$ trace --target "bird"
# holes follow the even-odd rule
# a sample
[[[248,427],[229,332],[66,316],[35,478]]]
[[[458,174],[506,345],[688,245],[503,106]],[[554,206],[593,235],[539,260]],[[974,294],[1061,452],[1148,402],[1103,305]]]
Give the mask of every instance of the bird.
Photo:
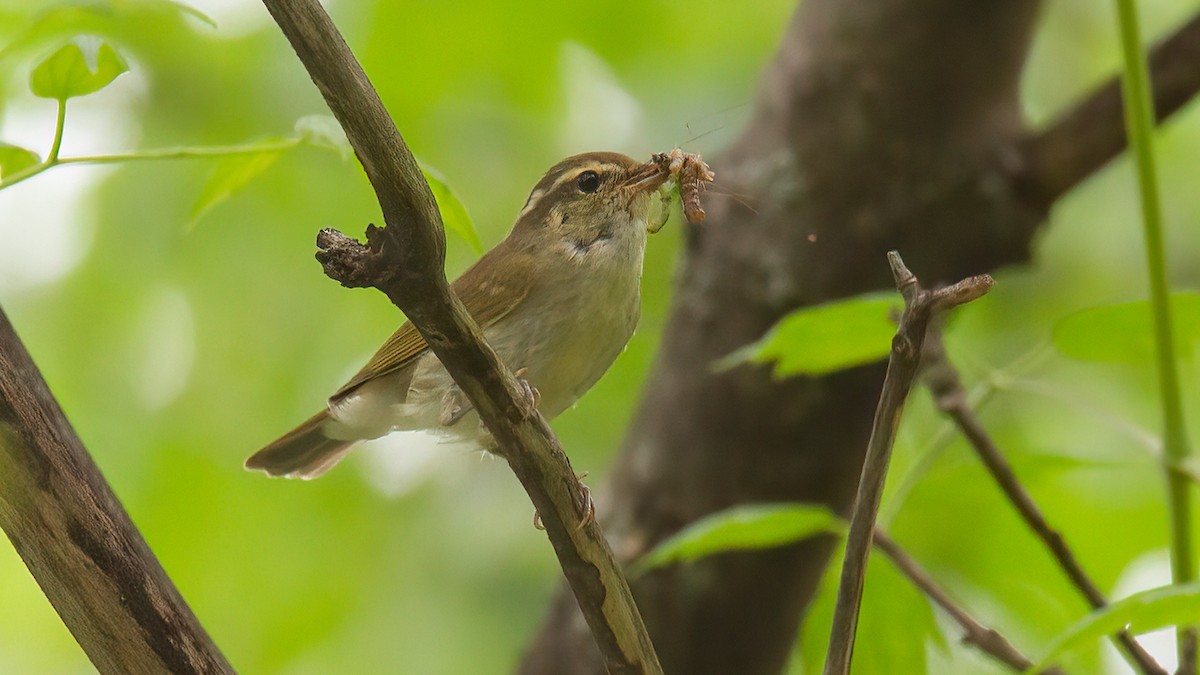
[[[550,168],[532,189],[509,234],[450,285],[499,357],[537,394],[537,409],[548,420],[570,407],[596,383],[623,350],[634,332],[640,315],[640,285],[647,234],[666,222],[649,223],[653,194],[666,195],[666,185],[678,172],[678,161],[671,169],[661,153],[645,163],[616,152],[591,152],[567,157]],[[463,441],[485,449],[489,436],[469,403],[412,323],[405,322],[358,372],[330,396],[324,408],[247,459],[244,467],[274,476],[311,479],[326,473],[360,443],[397,431],[423,430],[450,441]]]

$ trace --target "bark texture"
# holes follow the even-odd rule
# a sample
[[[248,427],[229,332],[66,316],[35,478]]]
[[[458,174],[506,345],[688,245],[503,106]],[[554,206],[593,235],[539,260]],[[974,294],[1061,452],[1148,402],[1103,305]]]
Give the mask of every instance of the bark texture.
[[[853,496],[883,371],[881,366],[864,367],[826,377],[774,381],[766,369],[741,368],[714,375],[710,362],[756,339],[788,310],[889,285],[885,251],[897,248],[915,273],[932,286],[1028,259],[1031,235],[1045,216],[1049,201],[1019,187],[1024,167],[1018,147],[1026,132],[1020,115],[1018,85],[1038,6],[1033,0],[885,0],[874,2],[807,0],[800,4],[773,63],[763,77],[755,115],[745,133],[714,165],[720,190],[742,195],[754,210],[713,195],[706,224],[691,230],[664,345],[607,491],[598,502],[617,554],[630,559],[697,518],[738,503],[772,501],[822,502],[844,513]],[[633,589],[666,673],[779,673],[830,551],[828,540],[766,552],[729,554],[635,579]],[[519,670],[526,675],[602,673],[570,598],[560,594]]]
[[[47,387],[4,313],[0,310],[0,525],[59,615],[100,673],[234,673],[181,597],[99,471]]]

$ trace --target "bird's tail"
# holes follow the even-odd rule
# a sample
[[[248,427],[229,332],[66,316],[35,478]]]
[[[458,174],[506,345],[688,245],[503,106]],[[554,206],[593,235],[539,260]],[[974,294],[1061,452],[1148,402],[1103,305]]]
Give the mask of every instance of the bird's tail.
[[[279,476],[291,478],[312,479],[324,474],[346,455],[359,442],[332,439],[326,436],[323,430],[324,424],[329,418],[327,410],[313,416],[293,430],[252,455],[245,461],[245,468],[252,470],[261,470],[272,476]]]

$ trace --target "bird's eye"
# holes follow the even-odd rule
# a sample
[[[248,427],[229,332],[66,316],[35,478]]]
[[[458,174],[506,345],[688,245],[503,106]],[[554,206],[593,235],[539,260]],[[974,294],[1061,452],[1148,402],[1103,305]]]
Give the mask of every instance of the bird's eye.
[[[577,181],[577,185],[579,190],[584,193],[594,193],[599,189],[601,181],[599,175],[594,171],[585,171],[578,176]]]

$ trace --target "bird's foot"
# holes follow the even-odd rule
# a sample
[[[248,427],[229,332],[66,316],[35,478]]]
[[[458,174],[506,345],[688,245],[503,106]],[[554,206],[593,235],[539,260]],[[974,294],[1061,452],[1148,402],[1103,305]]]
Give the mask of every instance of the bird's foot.
[[[576,505],[580,515],[580,521],[574,530],[577,532],[596,520],[596,506],[591,494],[591,490],[587,485],[583,483],[583,479],[589,474],[586,471],[576,475],[580,496],[580,503]],[[539,530],[545,530],[540,514],[535,511],[534,516],[534,527]]]
[[[522,406],[522,411],[527,417],[532,415],[537,409],[541,396],[540,391],[525,378],[529,368],[523,367],[513,373],[522,391],[522,395],[518,400],[518,404]]]

